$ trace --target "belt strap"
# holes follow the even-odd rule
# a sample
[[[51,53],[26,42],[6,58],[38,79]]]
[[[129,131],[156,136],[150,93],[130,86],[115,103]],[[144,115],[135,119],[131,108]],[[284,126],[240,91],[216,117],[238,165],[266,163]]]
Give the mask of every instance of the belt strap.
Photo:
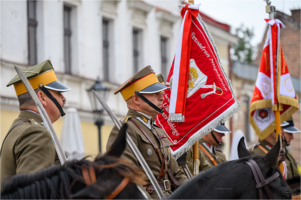
[[[178,181],[177,181],[173,175],[167,167],[167,155],[165,151],[164,144],[163,140],[159,137],[159,142],[161,142],[163,149],[163,158],[158,145],[155,144],[148,135],[140,126],[139,124],[132,119],[129,119],[129,121],[133,122],[141,131],[146,137],[150,142],[154,148],[159,157],[160,161],[161,161],[162,165],[159,175],[157,178],[158,182],[159,181],[163,178],[166,173],[168,173],[169,176],[176,186],[180,185]],[[158,136],[159,136],[156,130],[154,128],[154,130]]]
[[[201,149],[209,158],[216,167],[217,163],[216,161],[209,153],[200,143],[199,146]]]
[[[31,122],[28,120],[23,120],[25,121],[20,121],[13,126],[8,132],[3,141],[2,144],[0,152],[0,156],[1,156],[4,143],[6,139],[13,129],[17,127],[19,125],[26,122]]]
[[[266,154],[269,152],[263,147],[259,144],[258,143],[258,147]]]

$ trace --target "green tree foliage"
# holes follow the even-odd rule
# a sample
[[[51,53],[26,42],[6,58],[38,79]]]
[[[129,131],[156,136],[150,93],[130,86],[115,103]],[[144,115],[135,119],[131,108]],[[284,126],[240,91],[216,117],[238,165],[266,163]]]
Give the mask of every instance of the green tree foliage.
[[[248,63],[252,63],[253,60],[255,55],[255,48],[252,46],[251,41],[253,39],[254,35],[254,30],[247,27],[244,27],[243,23],[241,26],[235,29],[235,31],[236,35],[239,37],[238,43],[233,46],[234,50],[234,55],[236,59],[237,60],[241,62]]]

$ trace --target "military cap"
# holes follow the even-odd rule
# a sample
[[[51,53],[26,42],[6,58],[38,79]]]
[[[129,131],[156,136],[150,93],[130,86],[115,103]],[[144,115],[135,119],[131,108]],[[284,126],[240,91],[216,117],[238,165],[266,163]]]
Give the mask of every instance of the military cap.
[[[281,128],[283,128],[285,132],[290,133],[300,133],[301,131],[297,128],[294,126],[293,118],[291,116],[286,122],[289,124],[283,127]]]
[[[231,133],[231,131],[226,127],[224,123],[222,123],[222,124],[214,128],[214,132],[215,131],[219,133]]]
[[[160,92],[169,88],[169,87],[166,86],[160,83],[159,83],[158,79],[151,66],[146,66],[134,75],[119,87],[119,88],[113,93],[116,94],[120,92],[126,102],[129,98],[130,98],[135,94],[135,90],[142,94],[145,94],[150,93],[148,94]]]
[[[57,91],[64,92],[70,90],[70,88],[69,88],[58,81],[52,65],[49,59],[39,64],[28,68],[22,71],[27,78],[34,90],[39,88],[41,83],[45,88]],[[27,90],[25,86],[18,75],[16,75],[7,85],[7,87],[13,84],[17,95],[18,96],[22,94],[27,93]]]
[[[159,82],[159,83],[164,84],[164,79],[162,75],[163,74],[158,74],[156,75]]]

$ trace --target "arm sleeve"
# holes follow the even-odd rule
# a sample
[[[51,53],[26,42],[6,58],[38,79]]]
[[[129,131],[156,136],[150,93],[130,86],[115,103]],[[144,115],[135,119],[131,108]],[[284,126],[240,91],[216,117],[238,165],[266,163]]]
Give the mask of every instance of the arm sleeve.
[[[138,160],[132,150],[128,144],[127,144],[124,152],[121,157],[125,159],[129,160],[135,165],[136,165],[140,166]],[[106,149],[109,150],[110,146],[111,147],[119,132],[118,128],[115,125],[111,132],[109,137]],[[135,131],[131,125],[131,123],[128,123],[128,127],[127,131],[130,136],[134,142],[137,147],[138,147],[138,136],[135,132]]]
[[[54,146],[52,142],[52,139],[48,131],[44,127],[40,126],[35,126],[26,129],[17,140],[16,144],[14,149],[16,157],[16,174],[27,173],[34,173],[42,169],[49,167],[53,165],[55,161],[56,154]]]
[[[188,179],[185,174],[184,172],[179,166],[175,158],[171,155],[170,166],[170,170],[172,174],[173,174],[175,178],[180,184],[181,185],[188,180]]]

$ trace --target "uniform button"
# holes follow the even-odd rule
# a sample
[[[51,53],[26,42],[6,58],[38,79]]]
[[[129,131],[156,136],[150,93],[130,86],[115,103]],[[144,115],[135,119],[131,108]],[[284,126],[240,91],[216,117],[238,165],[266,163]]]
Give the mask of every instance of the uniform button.
[[[37,125],[39,123],[35,122],[33,123]]]
[[[187,161],[187,165],[189,162],[190,161]]]

